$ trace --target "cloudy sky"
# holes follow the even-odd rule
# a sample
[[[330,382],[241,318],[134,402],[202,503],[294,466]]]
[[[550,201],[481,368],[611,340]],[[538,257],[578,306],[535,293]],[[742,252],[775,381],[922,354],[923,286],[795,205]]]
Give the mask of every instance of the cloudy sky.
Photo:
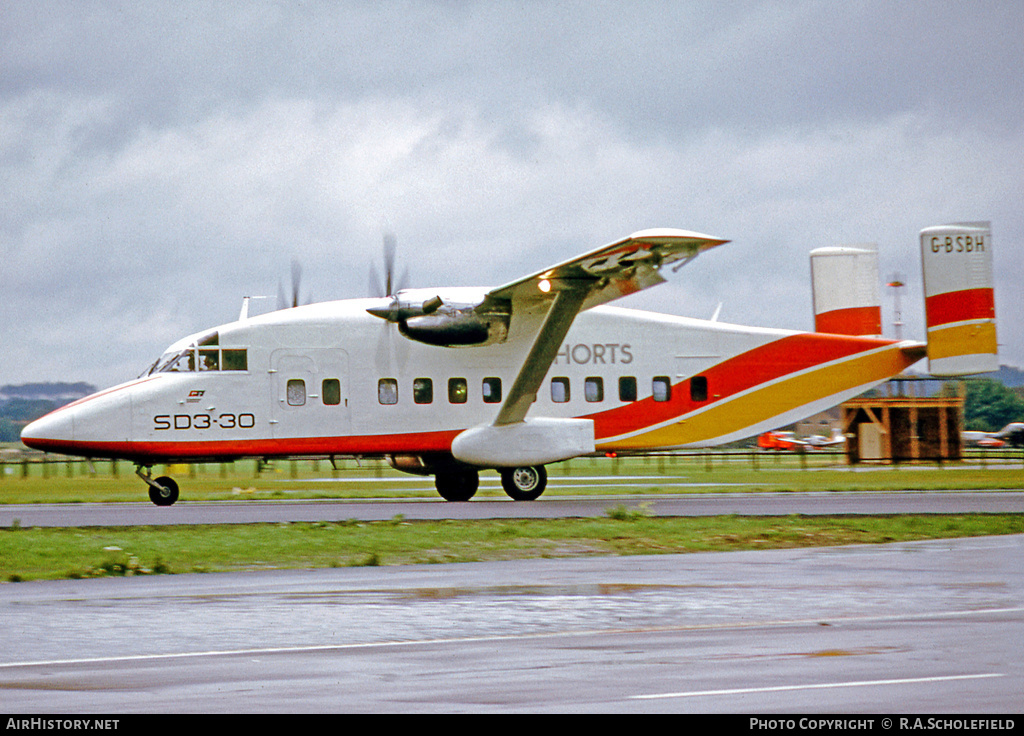
[[[295,259],[303,265],[302,297],[319,300],[369,295],[370,264],[380,261],[383,233],[394,232],[412,286],[496,285],[646,227],[663,226],[695,230],[732,240],[674,275],[672,282],[620,303],[688,316],[709,317],[721,301],[723,321],[801,329],[812,328],[808,251],[819,246],[877,243],[883,280],[901,274],[906,338],[924,336],[917,232],[927,226],[967,220],[992,220],[1002,361],[1024,367],[1024,251],[1024,4],[1020,0],[791,2],[300,2],[185,2],[0,0],[0,384],[65,379],[107,386],[134,377],[180,336],[236,319],[243,295],[267,295],[270,308]],[[890,295],[883,290],[887,331],[892,320]]]

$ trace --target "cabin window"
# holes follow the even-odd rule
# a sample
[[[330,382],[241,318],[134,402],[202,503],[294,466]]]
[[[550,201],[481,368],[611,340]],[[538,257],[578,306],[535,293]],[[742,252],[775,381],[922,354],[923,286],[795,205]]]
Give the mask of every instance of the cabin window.
[[[482,386],[482,394],[484,403],[500,403],[502,398],[502,392],[501,379],[497,377],[488,377],[483,379]]]
[[[690,396],[692,401],[697,402],[702,402],[708,400],[708,384],[706,376],[695,376],[690,379]]]
[[[455,404],[463,404],[467,402],[468,396],[468,386],[466,378],[451,378],[448,382],[448,398],[450,403]]]
[[[324,405],[339,405],[341,402],[341,388],[339,379],[324,379],[322,383],[322,400]]]
[[[214,371],[219,370],[220,359],[219,342],[219,335],[216,331],[198,340],[198,361],[196,370],[201,371]]]
[[[619,400],[623,402],[632,402],[636,401],[638,396],[637,379],[631,376],[623,376],[618,379]]]
[[[398,383],[396,379],[385,378],[378,381],[378,399],[380,404],[387,405],[398,404]]]
[[[195,370],[195,354],[191,349],[180,354],[164,366],[161,370],[171,372],[190,372]]]
[[[219,370],[219,349],[200,349],[199,354],[198,371],[214,371]]]
[[[671,383],[669,378],[664,376],[652,378],[652,391],[654,400],[658,402],[666,402],[671,400]]]
[[[247,370],[247,349],[227,349],[221,350],[215,347],[199,347],[193,345],[169,357],[163,355],[150,370],[148,374],[160,372],[183,372],[233,370]]]
[[[413,398],[415,403],[420,404],[429,404],[433,402],[433,384],[431,378],[416,378],[413,383]]]
[[[247,370],[247,351],[244,349],[223,349],[221,352],[221,370],[238,370],[243,371]]]
[[[306,390],[305,381],[301,379],[288,379],[286,386],[286,398],[288,406],[303,406],[306,402]]]
[[[604,400],[604,396],[603,379],[599,377],[589,377],[585,380],[584,389],[584,396],[586,401],[591,402],[599,402]]]
[[[570,385],[568,377],[557,377],[551,379],[551,384],[550,388],[552,401],[556,403],[567,403],[570,399]]]

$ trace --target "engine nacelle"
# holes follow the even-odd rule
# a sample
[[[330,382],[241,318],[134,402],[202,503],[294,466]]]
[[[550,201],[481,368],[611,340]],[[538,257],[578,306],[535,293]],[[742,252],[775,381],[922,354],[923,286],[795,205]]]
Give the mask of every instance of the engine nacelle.
[[[393,297],[385,304],[367,309],[370,314],[398,325],[399,330],[406,338],[431,345],[446,347],[481,346],[504,342],[507,338],[510,318],[510,310],[507,305],[492,305],[484,311],[479,311],[483,294],[474,301],[465,301],[466,293],[447,301],[437,294],[426,299],[423,289],[416,292],[405,291]]]
[[[472,346],[481,346],[504,342],[508,332],[508,315],[479,315],[472,308],[448,310],[442,309],[430,314],[411,317],[399,322],[399,331],[407,338],[431,345],[449,347]]]

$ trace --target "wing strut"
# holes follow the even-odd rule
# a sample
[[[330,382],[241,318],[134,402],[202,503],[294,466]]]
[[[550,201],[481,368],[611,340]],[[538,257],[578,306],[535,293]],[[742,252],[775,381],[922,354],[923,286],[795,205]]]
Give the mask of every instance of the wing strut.
[[[526,359],[518,374],[512,387],[494,422],[494,426],[505,426],[523,421],[570,327],[588,295],[588,289],[569,289],[559,290],[555,297]]]
[[[727,241],[692,232],[672,229],[654,229],[639,232],[621,240],[490,291],[474,311],[481,316],[494,312],[515,316],[524,310],[528,313],[545,303],[550,304],[543,316],[527,356],[493,423],[469,428],[457,435],[452,442],[452,454],[455,459],[468,465],[499,468],[542,465],[594,452],[595,444],[593,419],[536,417],[527,421],[526,417],[569,329],[579,312],[666,281],[658,272],[663,265],[688,262],[701,252]]]

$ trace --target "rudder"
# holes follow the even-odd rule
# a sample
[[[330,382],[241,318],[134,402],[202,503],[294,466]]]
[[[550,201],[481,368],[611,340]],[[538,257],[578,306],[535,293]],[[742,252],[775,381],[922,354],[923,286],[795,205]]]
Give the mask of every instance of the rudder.
[[[920,234],[927,334],[927,350],[930,374],[942,376],[965,375],[999,370],[993,285],[991,228],[989,222],[970,222],[924,228]]]

